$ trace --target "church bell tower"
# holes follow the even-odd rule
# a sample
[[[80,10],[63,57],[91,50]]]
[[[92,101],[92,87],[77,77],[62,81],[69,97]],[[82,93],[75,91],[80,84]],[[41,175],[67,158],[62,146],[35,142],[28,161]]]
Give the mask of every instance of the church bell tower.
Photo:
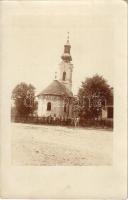
[[[69,33],[68,31],[67,41],[65,45],[64,46],[64,52],[61,57],[62,60],[60,64],[59,65],[60,74],[59,79],[60,82],[65,85],[65,87],[69,89],[71,92],[72,88],[72,78],[73,64],[71,63],[72,59],[70,52],[71,46],[69,42]]]

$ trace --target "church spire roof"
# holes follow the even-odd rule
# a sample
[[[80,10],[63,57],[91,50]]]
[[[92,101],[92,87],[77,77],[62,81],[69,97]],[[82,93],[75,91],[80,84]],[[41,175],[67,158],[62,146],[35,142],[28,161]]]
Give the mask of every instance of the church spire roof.
[[[57,72],[55,72],[55,75],[54,80],[57,80]]]
[[[65,45],[64,46],[64,53],[62,54],[61,59],[66,62],[68,62],[72,61],[72,56],[71,58],[70,52],[71,46],[69,40],[69,33],[68,31],[67,40],[67,41]]]
[[[67,43],[65,44],[70,45],[69,40],[69,32],[67,32]]]

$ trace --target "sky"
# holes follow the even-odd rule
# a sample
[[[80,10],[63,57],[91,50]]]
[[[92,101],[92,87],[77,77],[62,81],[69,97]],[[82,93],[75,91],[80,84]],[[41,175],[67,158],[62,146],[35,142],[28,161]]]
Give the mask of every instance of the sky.
[[[0,7],[2,11],[2,21],[1,19],[2,29],[1,33],[2,41],[2,75],[6,77],[9,86],[11,90],[19,83],[22,82],[30,83],[34,85],[37,93],[44,89],[47,85],[53,81],[55,76],[55,72],[59,70],[58,66],[61,61],[61,56],[63,52],[67,37],[67,32],[69,32],[71,50],[72,62],[74,66],[73,71],[73,91],[75,95],[82,83],[87,77],[91,77],[96,74],[102,75],[108,82],[114,88],[114,74],[118,67],[118,62],[114,61],[119,56],[115,48],[122,48],[122,36],[124,11],[125,3],[117,0],[106,1],[102,0],[86,1],[80,3],[76,1],[73,2],[69,1],[68,3],[63,1],[61,3],[58,1],[51,3],[39,1],[35,2],[23,1],[13,2],[2,2]]]

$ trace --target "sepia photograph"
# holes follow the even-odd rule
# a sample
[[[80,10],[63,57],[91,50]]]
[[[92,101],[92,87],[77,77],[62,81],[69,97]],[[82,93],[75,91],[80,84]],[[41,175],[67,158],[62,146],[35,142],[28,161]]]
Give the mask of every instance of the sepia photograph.
[[[0,157],[1,165],[0,171],[1,175],[0,180],[1,184],[0,195],[4,198],[56,199],[125,199],[127,191],[126,187],[127,177],[127,61],[127,2],[123,0],[78,0],[64,1],[23,0],[21,1],[15,0],[13,1],[0,1],[0,41],[1,75],[0,84],[1,88],[0,101],[0,142],[1,140]]]
[[[12,86],[11,104],[12,148],[12,163],[18,165],[68,165],[112,165],[113,132],[114,88],[114,59],[113,55],[114,41],[114,28],[110,22],[112,16],[104,16],[101,20],[96,13],[92,13],[88,8],[88,13],[83,22],[83,16],[79,14],[75,16],[58,13],[53,17],[47,14],[38,16],[34,14],[31,16],[24,15],[16,16],[13,20],[13,32],[11,36],[13,43],[11,54],[11,59],[15,75]],[[15,57],[15,52],[18,48],[17,57]],[[106,24],[104,27],[104,20]]]

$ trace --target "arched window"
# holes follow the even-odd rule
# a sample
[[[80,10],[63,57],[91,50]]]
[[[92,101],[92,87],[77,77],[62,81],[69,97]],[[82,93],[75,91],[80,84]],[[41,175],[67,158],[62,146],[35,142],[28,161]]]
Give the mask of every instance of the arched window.
[[[63,75],[63,81],[65,81],[66,77],[66,72],[64,70]]]
[[[64,112],[66,112],[66,103],[64,106]]]
[[[47,105],[47,111],[50,111],[51,109],[51,102],[48,102]]]

